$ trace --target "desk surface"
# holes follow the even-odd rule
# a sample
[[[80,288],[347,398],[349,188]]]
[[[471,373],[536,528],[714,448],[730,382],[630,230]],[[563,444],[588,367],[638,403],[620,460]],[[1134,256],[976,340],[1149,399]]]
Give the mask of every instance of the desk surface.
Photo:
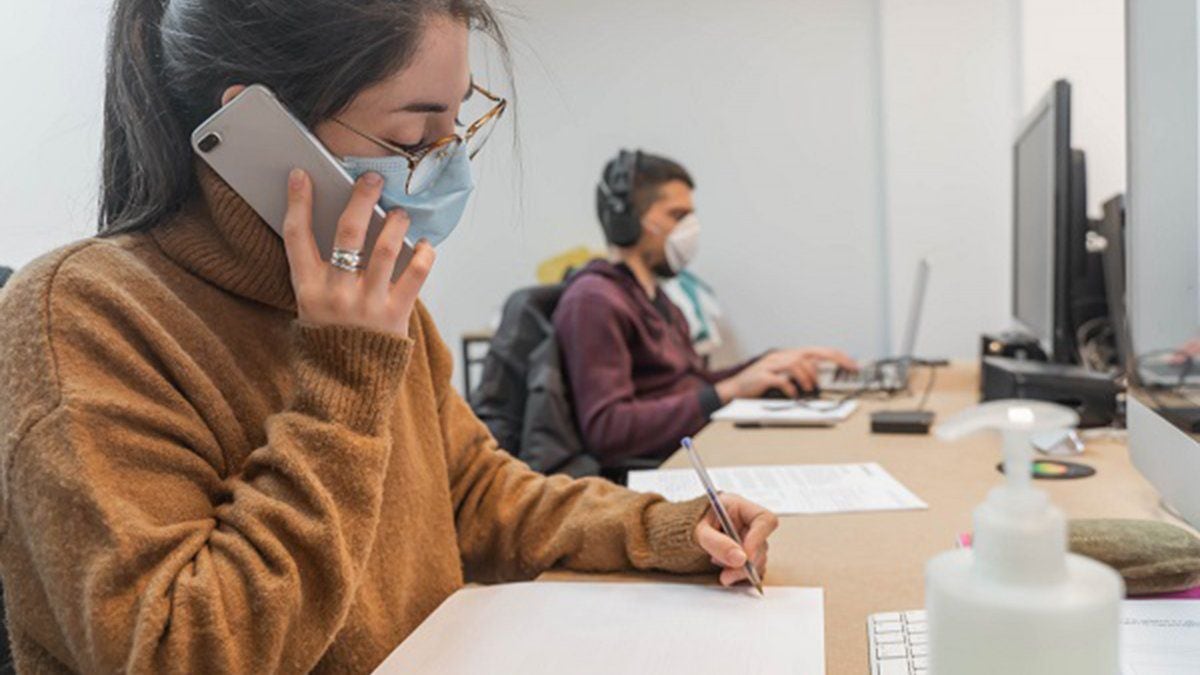
[[[921,608],[924,604],[923,568],[929,557],[953,547],[954,535],[971,529],[971,511],[1002,478],[995,468],[1000,459],[999,439],[981,435],[952,443],[937,441],[930,436],[872,435],[869,430],[870,410],[913,407],[917,397],[901,397],[886,401],[866,401],[850,420],[833,429],[736,429],[728,423],[713,423],[697,437],[697,445],[709,466],[878,462],[931,507],[924,511],[782,517],[779,529],[771,539],[766,585],[822,586],[825,590],[827,672],[834,675],[863,673],[867,666],[866,616],[878,612]],[[1158,494],[1132,466],[1123,440],[1092,439],[1080,461],[1098,470],[1094,477],[1070,481],[1037,481],[1069,518],[1142,518],[1179,523],[1160,507]],[[961,363],[941,370],[928,406],[942,419],[978,401],[978,365]],[[686,458],[677,453],[664,465],[667,469],[687,467]],[[914,371],[914,392],[923,389],[928,370]],[[545,577],[561,580],[581,578],[585,576],[555,571]]]

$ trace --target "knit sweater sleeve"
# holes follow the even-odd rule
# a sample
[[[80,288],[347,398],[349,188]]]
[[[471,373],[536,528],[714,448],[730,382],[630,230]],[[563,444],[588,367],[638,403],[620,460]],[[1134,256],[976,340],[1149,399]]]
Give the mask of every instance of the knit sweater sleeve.
[[[599,478],[574,480],[564,476],[545,477],[498,448],[493,437],[449,384],[451,359],[427,315],[422,315],[434,377],[439,378],[440,422],[446,447],[459,543],[468,580],[486,582],[528,579],[556,565],[579,571],[656,570],[694,574],[714,570],[707,554],[694,542],[694,529],[708,507],[703,499],[671,504],[658,495],[636,493]]]
[[[138,340],[132,317],[121,318],[103,298],[94,307],[51,299],[64,340],[58,360],[84,358],[88,361],[62,370],[91,373],[91,379],[62,374],[61,400],[4,447],[7,463],[5,548],[22,552],[7,559],[6,580],[20,580],[22,597],[45,597],[63,639],[41,635],[42,646],[69,669],[84,672],[306,672],[314,667],[345,620],[377,530],[385,470],[392,451],[387,419],[412,347],[409,339],[354,329],[297,325],[292,332],[293,392],[280,411],[265,420],[264,443],[249,451],[240,473],[222,470],[225,440],[173,385],[167,371],[187,364],[155,362],[150,344]]]

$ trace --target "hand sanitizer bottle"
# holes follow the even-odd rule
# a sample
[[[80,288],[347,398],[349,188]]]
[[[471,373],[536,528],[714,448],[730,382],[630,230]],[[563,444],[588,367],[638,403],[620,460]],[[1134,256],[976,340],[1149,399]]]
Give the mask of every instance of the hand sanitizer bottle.
[[[1052,505],[1045,493],[1032,487],[1032,433],[1077,426],[1078,418],[1072,410],[1051,403],[1011,400],[990,402],[964,412],[940,425],[936,432],[940,439],[951,440],[982,430],[999,430],[1003,438],[1006,484],[994,489],[974,512],[973,549],[946,552],[931,559],[926,568],[926,601],[930,639],[930,671],[932,675],[1119,675],[1118,644],[1120,602],[1125,592],[1122,580],[1114,570],[1088,558],[1068,553],[1066,521],[1061,511]]]

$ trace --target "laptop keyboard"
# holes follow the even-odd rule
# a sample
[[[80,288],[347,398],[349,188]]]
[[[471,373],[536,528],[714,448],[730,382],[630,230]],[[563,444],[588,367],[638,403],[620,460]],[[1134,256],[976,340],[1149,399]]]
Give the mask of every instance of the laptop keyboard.
[[[923,609],[911,611],[874,614],[868,617],[868,626],[870,675],[925,675],[928,671],[928,639],[926,613]]]
[[[819,385],[820,389],[832,392],[847,392],[903,389],[904,385],[899,369],[891,363],[882,365],[869,364],[864,366],[862,370],[856,372],[841,368],[822,368],[819,373]]]
[[[837,368],[834,372],[833,379],[837,382],[850,382],[863,381],[864,378],[862,372],[856,372],[843,368]]]
[[[1187,384],[1195,384],[1200,378],[1200,364],[1189,366],[1181,364],[1160,363],[1138,363],[1138,369],[1143,378],[1152,378],[1161,382],[1173,384],[1178,381]]]

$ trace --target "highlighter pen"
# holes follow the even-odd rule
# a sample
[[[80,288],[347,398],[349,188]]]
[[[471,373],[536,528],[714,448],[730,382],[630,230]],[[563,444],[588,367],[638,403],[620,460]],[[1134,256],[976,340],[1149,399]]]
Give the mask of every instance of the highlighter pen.
[[[728,514],[718,496],[717,491],[698,453],[695,449],[691,437],[686,437],[680,442],[686,451],[693,466],[699,476],[711,505],[724,532],[744,550],[743,543]],[[762,582],[748,554],[744,567],[748,577],[760,594],[765,597]]]

